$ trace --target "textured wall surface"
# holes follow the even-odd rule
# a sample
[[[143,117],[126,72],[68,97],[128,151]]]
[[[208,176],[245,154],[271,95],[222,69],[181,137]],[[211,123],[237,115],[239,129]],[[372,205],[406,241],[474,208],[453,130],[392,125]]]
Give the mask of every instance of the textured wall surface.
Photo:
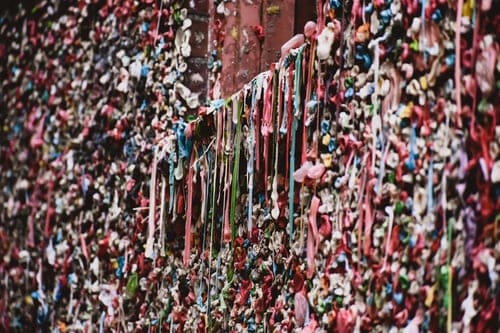
[[[266,1],[256,0],[254,1],[247,1],[223,2],[225,12],[225,39],[222,60],[222,78],[221,87],[224,95],[228,95],[240,88],[260,72],[269,69],[270,65],[279,59],[281,45],[285,43],[293,34],[295,11],[295,0]]]

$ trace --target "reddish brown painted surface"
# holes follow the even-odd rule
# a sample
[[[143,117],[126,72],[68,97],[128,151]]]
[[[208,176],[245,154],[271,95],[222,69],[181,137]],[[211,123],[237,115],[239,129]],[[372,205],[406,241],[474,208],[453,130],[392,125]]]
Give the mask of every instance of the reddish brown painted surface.
[[[224,96],[228,96],[236,91],[260,72],[267,70],[272,62],[278,61],[280,54],[281,45],[293,36],[295,8],[295,0],[241,0],[234,3],[230,2],[226,3],[231,12],[226,18],[226,36],[222,60],[222,92]],[[254,30],[254,26],[262,26],[264,31],[264,40],[259,40]]]
[[[228,2],[224,5],[229,9],[230,15],[226,16],[225,31],[225,37],[223,49],[222,60],[223,65],[222,68],[221,84],[222,96],[229,96],[234,90],[235,85],[234,74],[238,71],[237,60],[238,37],[239,35],[239,14],[237,9],[237,3]]]
[[[239,12],[241,13],[239,41],[239,47],[237,56],[238,62],[238,70],[235,74],[235,88],[237,89],[249,81],[260,72],[261,42],[258,38],[255,32],[255,27],[261,24],[260,20],[261,12],[261,0],[253,0],[251,5],[248,1],[239,1],[240,5]]]
[[[313,5],[313,1],[309,0],[295,0],[295,17],[294,28],[295,34],[303,33],[303,29],[306,22],[310,20],[316,21],[317,15],[316,10],[317,6]]]
[[[261,70],[263,71],[269,69],[270,64],[279,60],[281,46],[293,36],[294,32],[295,0],[264,0],[262,11],[262,20],[265,33],[265,38],[263,46],[263,52],[261,58]]]
[[[225,6],[229,15],[223,17],[225,34],[224,45],[219,55],[222,62],[221,83],[222,96],[228,96],[235,92],[260,72],[269,69],[270,64],[279,60],[281,46],[294,35],[294,25],[296,14],[296,0],[239,0],[225,2]],[[197,73],[202,75],[204,83],[194,82],[190,86],[193,90],[202,92],[202,100],[206,95],[206,83],[208,79],[208,71],[201,68],[204,60],[206,64],[211,50],[209,25],[214,25],[215,10],[212,1],[206,0],[195,1],[196,7],[190,11],[193,22],[192,33],[192,57],[189,61],[189,75]],[[264,39],[260,41],[255,32],[255,26],[262,26],[264,33]]]

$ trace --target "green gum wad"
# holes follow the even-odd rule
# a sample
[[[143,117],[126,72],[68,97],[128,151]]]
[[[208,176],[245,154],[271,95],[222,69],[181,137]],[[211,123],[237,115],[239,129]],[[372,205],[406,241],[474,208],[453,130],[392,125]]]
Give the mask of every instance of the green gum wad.
[[[445,290],[443,301],[443,305],[445,308],[448,307],[449,301],[449,294],[447,291],[449,281],[449,271],[448,266],[442,266],[440,270],[439,277],[439,283],[441,288]]]
[[[402,211],[403,213],[404,205],[402,201],[398,201],[397,203],[396,201],[395,210],[395,214],[397,215],[401,215]]]
[[[389,183],[394,184],[395,180],[395,173],[391,171],[391,172],[388,173],[388,179]]]
[[[353,79],[352,77],[348,77],[344,80],[344,84],[345,88],[347,88],[352,87],[353,83]]]
[[[269,6],[266,10],[267,14],[272,15],[274,14],[275,15],[280,13],[280,7],[277,5],[271,5],[273,6]]]
[[[402,289],[407,290],[409,287],[409,279],[407,275],[405,274],[401,274],[399,277],[399,281]]]
[[[126,292],[127,296],[131,298],[135,296],[138,286],[138,278],[137,273],[133,273],[129,278],[127,282],[126,288]]]
[[[410,49],[416,52],[420,51],[419,50],[419,44],[417,40],[413,40],[415,41],[412,41],[410,45]]]
[[[324,313],[325,311],[325,307],[326,309],[325,303],[322,301],[320,301],[317,307],[317,309],[319,313]]]

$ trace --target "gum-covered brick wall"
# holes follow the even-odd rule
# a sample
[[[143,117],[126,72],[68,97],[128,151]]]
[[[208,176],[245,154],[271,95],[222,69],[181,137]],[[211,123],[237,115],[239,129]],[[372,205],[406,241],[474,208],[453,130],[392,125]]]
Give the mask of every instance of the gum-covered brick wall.
[[[500,74],[498,1],[315,1],[317,22],[307,22],[302,33],[285,42],[280,53],[238,91],[229,91],[223,80],[238,84],[236,71],[225,68],[223,53],[236,47],[226,40],[236,18],[244,18],[242,9],[253,1],[209,1],[207,103],[188,87],[200,66],[192,39],[198,19],[194,1],[138,1],[76,1],[69,4],[49,1],[2,16],[0,27],[1,123],[0,223],[1,277],[0,327],[7,332],[389,332],[496,332],[499,325],[500,128],[497,124]],[[270,15],[279,15],[279,4],[262,1]],[[253,37],[273,38],[256,26]]]

